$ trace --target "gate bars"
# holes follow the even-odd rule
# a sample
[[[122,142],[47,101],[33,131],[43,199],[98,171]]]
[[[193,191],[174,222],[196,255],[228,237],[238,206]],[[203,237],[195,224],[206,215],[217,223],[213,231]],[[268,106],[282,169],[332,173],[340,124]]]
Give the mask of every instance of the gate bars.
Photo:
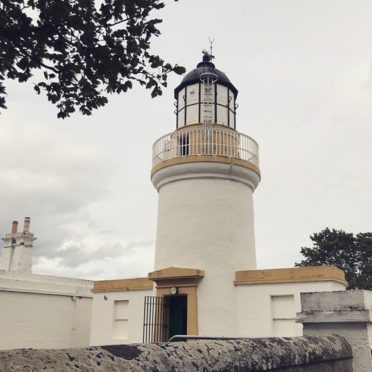
[[[143,342],[148,343],[163,342],[168,341],[169,335],[169,300],[167,297],[145,296],[144,303],[144,315],[143,338]]]

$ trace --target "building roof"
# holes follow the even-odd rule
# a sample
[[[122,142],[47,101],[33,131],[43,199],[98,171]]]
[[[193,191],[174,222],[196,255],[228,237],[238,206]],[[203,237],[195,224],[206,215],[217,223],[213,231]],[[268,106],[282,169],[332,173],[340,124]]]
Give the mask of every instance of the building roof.
[[[128,291],[151,290],[153,287],[153,282],[147,278],[131,278],[129,279],[103,280],[97,281],[94,282],[94,286],[92,292],[96,293],[103,292]]]
[[[178,92],[186,86],[200,82],[200,78],[202,74],[207,73],[212,73],[216,75],[218,80],[217,79],[218,84],[228,87],[233,93],[236,98],[238,91],[235,86],[231,83],[230,79],[226,75],[226,74],[216,68],[214,64],[210,60],[214,57],[207,53],[204,53],[202,62],[198,63],[196,68],[191,71],[185,75],[179,86],[175,87],[174,95],[177,100]]]
[[[254,270],[236,271],[234,285],[269,284],[304,282],[332,281],[347,285],[343,271],[334,266],[325,265],[323,266],[314,266],[290,268],[269,269],[261,270]]]

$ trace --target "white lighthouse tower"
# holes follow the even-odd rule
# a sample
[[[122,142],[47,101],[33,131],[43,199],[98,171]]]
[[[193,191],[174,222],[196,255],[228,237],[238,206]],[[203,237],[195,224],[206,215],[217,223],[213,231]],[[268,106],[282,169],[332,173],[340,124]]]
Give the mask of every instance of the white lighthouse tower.
[[[196,68],[187,74],[175,90],[176,108],[176,130],[158,139],[153,146],[153,163],[151,179],[159,194],[155,264],[155,272],[149,274],[150,279],[156,281],[157,296],[170,297],[170,328],[172,328],[172,312],[179,315],[174,321],[174,330],[170,329],[170,335],[175,333],[226,336],[236,334],[234,277],[237,270],[256,268],[254,228],[253,193],[260,180],[257,143],[251,138],[236,131],[236,102],[238,91],[225,74],[216,68],[211,61],[214,56],[204,51],[203,59]]]

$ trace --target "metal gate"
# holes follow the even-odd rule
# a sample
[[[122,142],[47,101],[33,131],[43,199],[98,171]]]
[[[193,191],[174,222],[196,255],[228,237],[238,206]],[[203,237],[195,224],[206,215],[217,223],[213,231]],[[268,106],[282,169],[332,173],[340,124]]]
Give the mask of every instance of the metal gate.
[[[167,297],[145,296],[144,303],[144,315],[143,338],[143,342],[146,343],[163,342],[168,341],[169,337],[169,298]]]

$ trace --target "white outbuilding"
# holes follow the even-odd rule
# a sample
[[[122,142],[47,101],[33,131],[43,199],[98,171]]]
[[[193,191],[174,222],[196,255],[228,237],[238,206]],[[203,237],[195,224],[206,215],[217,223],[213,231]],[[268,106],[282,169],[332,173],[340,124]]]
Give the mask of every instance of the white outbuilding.
[[[36,239],[30,231],[30,217],[25,217],[23,229],[18,232],[18,221],[13,221],[11,231],[3,237],[4,244],[2,254],[0,277],[0,350],[19,348],[72,348],[89,346],[90,338],[92,303],[92,281],[54,276],[32,274],[32,257],[33,243]]]

